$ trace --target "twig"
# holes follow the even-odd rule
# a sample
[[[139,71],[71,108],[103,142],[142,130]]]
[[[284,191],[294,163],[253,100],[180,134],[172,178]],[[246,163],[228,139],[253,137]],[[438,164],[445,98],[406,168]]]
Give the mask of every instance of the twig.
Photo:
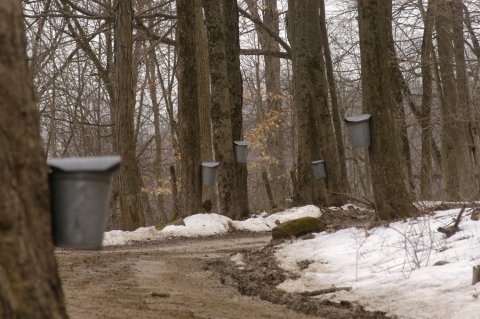
[[[459,213],[453,226],[445,227],[440,227],[436,230],[445,234],[447,238],[451,237],[453,235],[458,231],[459,231],[459,227],[458,226],[461,220],[461,218],[466,208],[466,205],[463,205]]]
[[[458,228],[458,226],[461,220],[461,218],[466,208],[466,207],[464,204],[456,219],[455,223],[453,227],[456,228]]]
[[[329,288],[318,290],[312,291],[308,291],[300,293],[303,296],[307,296],[307,297],[320,295],[323,294],[332,293],[338,291],[351,291],[352,289],[352,287],[331,287],[333,288]]]

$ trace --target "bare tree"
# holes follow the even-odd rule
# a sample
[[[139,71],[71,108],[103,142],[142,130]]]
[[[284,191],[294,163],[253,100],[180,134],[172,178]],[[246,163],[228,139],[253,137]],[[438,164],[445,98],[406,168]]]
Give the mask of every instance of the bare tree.
[[[226,43],[225,28],[222,4],[220,0],[204,1],[204,7],[207,29],[209,49],[210,72],[212,100],[211,110],[213,133],[213,142],[216,158],[220,165],[217,179],[218,181],[220,212],[231,217],[239,217],[241,213],[237,195],[234,188],[237,184],[235,166],[233,146],[232,125],[229,87],[228,72],[226,53]]]
[[[455,3],[443,0],[436,2],[435,10],[435,26],[437,33],[437,37],[439,60],[439,71],[441,79],[441,107],[442,125],[441,129],[442,151],[442,169],[445,195],[448,200],[462,200],[475,198],[478,194],[478,180],[476,174],[477,169],[474,156],[475,148],[469,137],[471,133],[469,129],[470,117],[468,106],[468,92],[466,88],[465,66],[463,42],[463,20],[458,21],[454,12],[459,12],[461,18],[462,6]]]
[[[320,34],[319,2],[309,0],[300,2],[289,1],[289,37],[292,44],[293,79],[294,87],[294,101],[297,121],[298,147],[297,166],[298,178],[298,184],[301,188],[300,194],[303,198],[303,202],[308,203],[314,202],[325,205],[332,204],[341,204],[344,200],[338,194],[345,192],[344,184],[341,179],[336,138],[328,102],[328,91],[326,79],[325,62],[322,53],[323,40],[315,35]],[[327,169],[326,183],[312,179],[311,161],[324,159]]]
[[[240,66],[239,20],[239,12],[236,0],[223,1],[223,16],[225,35],[225,51],[228,79],[228,85],[230,113],[232,128],[232,137],[233,141],[239,141],[243,140],[243,118],[242,114],[243,108],[243,84]],[[235,173],[236,183],[235,187],[236,205],[238,205],[239,216],[245,217],[248,216],[248,202],[247,175],[248,175],[246,163],[239,163],[235,162]]]
[[[114,97],[112,109],[112,116],[114,123],[113,129],[115,141],[114,145],[118,153],[122,158],[122,164],[117,175],[117,182],[121,212],[122,230],[132,230],[145,225],[145,210],[150,209],[146,196],[142,191],[143,183],[139,170],[136,154],[136,145],[134,125],[135,103],[133,71],[133,44],[132,33],[133,9],[131,0],[124,1],[118,0],[114,7],[115,17],[115,68]]]
[[[403,169],[403,160],[398,145],[399,138],[395,129],[395,108],[390,66],[392,60],[388,42],[390,37],[388,24],[389,18],[385,17],[387,10],[388,1],[378,0],[358,0],[358,8],[359,14],[358,18],[360,39],[363,104],[363,109],[372,114],[372,144],[369,148],[370,164],[376,209],[379,219],[388,219],[408,215],[415,211],[412,201],[408,177]]]
[[[432,195],[432,124],[431,120],[432,102],[432,70],[433,64],[431,60],[435,58],[433,55],[433,44],[432,40],[433,24],[432,0],[428,1],[427,10],[423,12],[424,18],[424,29],[422,41],[421,52],[422,89],[422,102],[420,123],[421,127],[422,148],[421,161],[421,172],[420,191],[422,199],[430,199]]]
[[[200,128],[197,86],[196,51],[194,32],[191,31],[195,28],[195,9],[193,1],[185,0],[177,0],[177,7],[178,17],[177,21],[178,65],[179,97],[178,105],[179,117],[179,141],[181,157],[182,212],[184,216],[201,211],[201,202],[202,198],[201,189],[200,166],[201,147],[200,146]]]
[[[36,109],[31,75],[27,63],[23,19],[20,3],[15,0],[7,0],[0,3],[0,79],[0,145],[1,149],[0,158],[1,168],[0,175],[0,318],[67,318],[62,291],[53,252],[49,198],[47,182],[47,171],[39,133],[38,113]]]

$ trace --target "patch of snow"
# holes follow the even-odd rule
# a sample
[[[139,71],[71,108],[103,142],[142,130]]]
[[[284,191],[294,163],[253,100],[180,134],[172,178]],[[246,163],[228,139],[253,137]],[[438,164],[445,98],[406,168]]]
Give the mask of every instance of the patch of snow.
[[[161,232],[170,236],[192,237],[216,235],[217,234],[226,234],[229,230],[229,223],[231,219],[225,216],[217,214],[196,214],[184,218],[185,225],[171,225],[164,228]]]
[[[299,292],[315,290],[337,286],[349,286],[353,288],[351,292],[341,291],[328,296],[334,300],[346,300],[359,302],[368,309],[385,311],[400,318],[426,318],[473,319],[479,317],[480,301],[477,297],[480,292],[480,282],[472,287],[472,266],[480,264],[480,223],[464,216],[460,225],[461,230],[447,240],[436,228],[452,225],[459,211],[458,209],[437,212],[434,216],[430,216],[393,223],[388,227],[381,227],[370,230],[351,228],[328,234],[324,232],[316,235],[314,239],[297,241],[293,243],[283,245],[276,255],[284,269],[297,273],[300,277],[296,279],[290,279],[279,285],[280,289],[291,292]],[[304,270],[298,270],[297,262],[306,259],[315,261]],[[433,266],[437,261],[448,261],[445,266]]]
[[[269,231],[280,223],[299,218],[304,217],[321,217],[321,212],[319,208],[313,205],[308,205],[301,207],[297,208],[293,208],[280,212],[261,218],[258,217],[250,218],[244,221],[232,221],[232,225],[238,230],[244,231],[261,232]]]
[[[134,231],[127,231],[115,230],[104,233],[103,244],[104,246],[115,245],[124,245],[130,242],[135,241],[143,241],[161,238],[165,236],[156,230],[154,226],[150,227],[143,227],[139,228]]]
[[[170,225],[159,231],[153,227],[143,227],[133,231],[125,231],[115,230],[104,233],[103,246],[116,245],[124,245],[134,241],[145,241],[155,239],[160,239],[170,237],[193,237],[208,236],[227,233],[231,227],[240,231],[263,232],[269,231],[279,223],[298,218],[307,216],[318,217],[322,216],[319,208],[312,205],[297,208],[293,208],[267,216],[258,216],[242,221],[235,221],[225,216],[217,214],[197,214],[184,218],[184,225]]]
[[[357,206],[349,203],[350,204],[346,204],[340,207],[336,207],[336,206],[329,207],[330,210],[336,211],[347,210],[347,211],[350,210],[367,211],[369,211],[369,209]]]

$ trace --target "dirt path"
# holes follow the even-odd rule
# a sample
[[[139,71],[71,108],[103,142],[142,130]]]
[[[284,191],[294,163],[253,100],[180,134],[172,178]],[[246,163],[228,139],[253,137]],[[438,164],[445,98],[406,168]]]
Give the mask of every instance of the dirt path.
[[[58,250],[56,254],[66,296],[67,309],[72,319],[113,318],[143,319],[154,318],[171,319],[184,318],[216,318],[220,319],[233,318],[257,319],[262,318],[318,318],[297,313],[282,306],[263,301],[256,297],[243,296],[231,286],[222,284],[220,275],[207,266],[212,261],[240,251],[262,247],[269,242],[271,236],[260,236],[245,235],[220,238],[169,241],[152,244],[119,248],[108,248],[101,251],[85,252]]]

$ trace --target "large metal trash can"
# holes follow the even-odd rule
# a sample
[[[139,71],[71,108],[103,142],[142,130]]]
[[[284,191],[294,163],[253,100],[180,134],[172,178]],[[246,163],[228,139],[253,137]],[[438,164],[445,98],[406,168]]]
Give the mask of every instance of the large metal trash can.
[[[102,244],[105,224],[105,218],[109,203],[111,190],[112,172],[118,168],[120,161],[120,156],[103,156],[97,157],[51,159],[46,162],[50,168],[49,179],[49,185],[51,194],[52,216],[52,231],[55,246],[66,248],[91,250],[101,248]]]
[[[352,147],[357,148],[366,147],[370,146],[371,142],[370,131],[370,122],[371,114],[363,114],[361,115],[353,116],[345,118],[345,122],[348,130],[349,137]]]

